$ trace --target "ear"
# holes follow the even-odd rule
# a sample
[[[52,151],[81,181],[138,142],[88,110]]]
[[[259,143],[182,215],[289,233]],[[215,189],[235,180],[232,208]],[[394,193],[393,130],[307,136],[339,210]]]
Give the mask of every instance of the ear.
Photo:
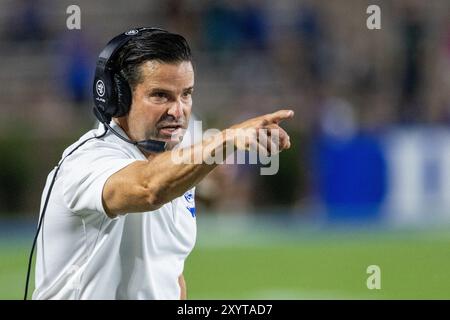
[[[114,76],[114,80],[115,88],[117,96],[117,105],[118,109],[115,117],[120,117],[126,115],[129,111],[131,105],[132,99],[131,89],[128,83],[124,77],[117,73]]]

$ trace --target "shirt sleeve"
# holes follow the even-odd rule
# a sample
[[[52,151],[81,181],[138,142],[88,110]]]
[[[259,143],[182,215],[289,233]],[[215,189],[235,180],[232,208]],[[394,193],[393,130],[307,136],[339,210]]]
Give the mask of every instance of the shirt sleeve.
[[[95,142],[82,149],[78,150],[66,159],[62,166],[63,173],[61,177],[62,181],[62,191],[64,202],[73,213],[80,214],[100,213],[106,215],[102,200],[102,196],[103,188],[108,178],[112,175],[136,160],[130,157],[120,149],[102,142]]]

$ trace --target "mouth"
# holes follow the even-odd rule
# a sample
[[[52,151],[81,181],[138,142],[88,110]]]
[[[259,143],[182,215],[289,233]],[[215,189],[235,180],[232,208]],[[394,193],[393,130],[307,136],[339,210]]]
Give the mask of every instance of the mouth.
[[[183,126],[178,124],[173,124],[171,125],[167,125],[161,126],[158,128],[159,134],[165,136],[170,137],[180,134],[183,128]]]

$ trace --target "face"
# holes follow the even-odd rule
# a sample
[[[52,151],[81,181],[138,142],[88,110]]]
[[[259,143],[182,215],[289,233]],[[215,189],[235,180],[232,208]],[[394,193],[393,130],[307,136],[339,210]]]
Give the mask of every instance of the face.
[[[140,66],[141,78],[141,82],[134,88],[132,96],[132,104],[128,114],[119,120],[122,127],[130,138],[135,141],[151,139],[163,141],[167,142],[167,150],[171,149],[180,142],[187,128],[192,106],[192,95],[194,83],[194,73],[192,63],[187,61],[178,63],[162,63],[154,60],[146,62]]]

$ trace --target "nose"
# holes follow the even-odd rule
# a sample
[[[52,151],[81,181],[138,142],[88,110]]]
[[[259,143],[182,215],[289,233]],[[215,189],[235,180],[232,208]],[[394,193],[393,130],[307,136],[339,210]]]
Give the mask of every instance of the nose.
[[[178,100],[172,104],[168,111],[168,114],[173,116],[175,119],[179,119],[183,114],[183,106],[181,102],[181,101]]]

